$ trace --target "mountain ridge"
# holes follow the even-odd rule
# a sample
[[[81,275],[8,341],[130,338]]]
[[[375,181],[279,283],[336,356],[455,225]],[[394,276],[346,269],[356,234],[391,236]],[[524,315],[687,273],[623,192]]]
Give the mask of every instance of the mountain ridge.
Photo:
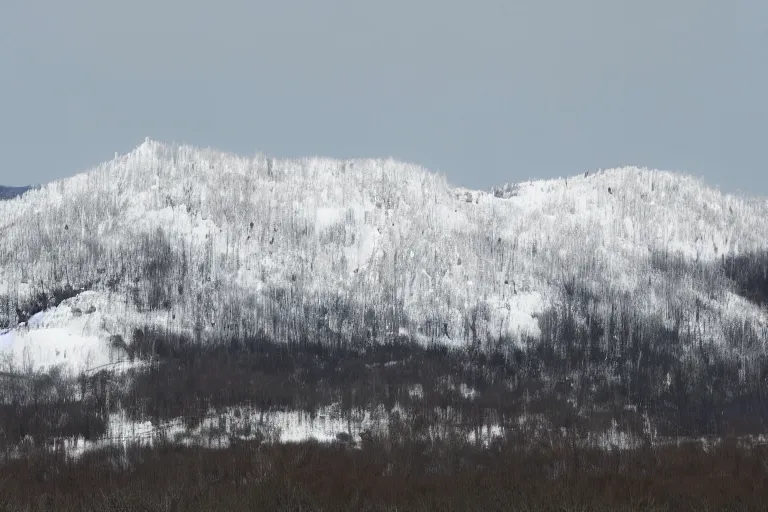
[[[23,194],[33,187],[27,186],[6,186],[0,185],[0,200],[7,200],[12,199]]]
[[[252,330],[283,341],[305,339],[370,342],[402,336],[454,346],[520,347],[542,335],[542,314],[567,300],[575,283],[587,294],[603,298],[597,312],[607,317],[612,300],[630,301],[640,315],[658,317],[664,326],[688,326],[723,345],[729,322],[748,321],[759,331],[765,329],[765,310],[743,298],[718,267],[724,259],[765,250],[768,231],[768,206],[758,200],[723,194],[689,175],[631,167],[589,172],[565,179],[529,181],[483,191],[451,186],[443,176],[391,159],[336,160],[325,158],[277,159],[259,155],[244,157],[209,149],[147,140],[131,152],[79,174],[41,186],[14,202],[0,204],[0,232],[6,241],[0,252],[0,320],[12,328],[15,307],[57,287],[86,285],[109,297],[112,318],[134,318],[126,324],[107,319],[110,333],[130,339],[141,324],[163,325],[201,340]],[[678,311],[699,308],[697,315],[681,319]]]

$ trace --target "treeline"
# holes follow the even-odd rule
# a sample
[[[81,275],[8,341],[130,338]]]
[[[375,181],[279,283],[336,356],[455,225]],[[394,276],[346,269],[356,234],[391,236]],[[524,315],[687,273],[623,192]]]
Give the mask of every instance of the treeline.
[[[112,512],[184,510],[365,511],[524,511],[529,512],[624,511],[628,512],[725,510],[742,511],[764,510],[768,495],[767,447],[726,442],[708,449],[692,444],[654,448],[646,447],[623,451],[578,448],[567,441],[532,447],[529,439],[510,438],[495,443],[491,449],[480,449],[460,440],[430,441],[405,437],[370,439],[356,449],[342,443],[325,444],[307,443],[280,445],[256,442],[240,443],[218,451],[161,443],[152,448],[133,445],[98,450],[73,461],[59,454],[43,453],[0,465],[0,510],[10,512],[59,510]]]
[[[765,397],[768,393],[768,356],[761,349],[766,340],[745,324],[729,325],[722,339],[714,339],[691,327],[693,319],[702,312],[679,309],[673,313],[675,323],[637,314],[630,297],[611,302],[608,316],[602,315],[604,299],[594,296],[584,288],[576,286],[569,289],[560,307],[553,308],[540,318],[542,337],[530,343],[527,357],[535,363],[526,367],[529,380],[543,382],[543,386],[570,403],[572,414],[580,416],[609,411],[615,415],[630,408],[639,417],[646,417],[647,426],[658,436],[718,436],[759,434],[764,432],[768,419]]]
[[[61,373],[57,367],[45,373],[5,372],[0,373],[0,458],[4,463],[20,453],[59,451],[63,446],[65,440],[73,441],[77,440],[94,441],[104,436],[106,432],[109,412],[106,374],[91,376],[81,375],[76,378]]]
[[[735,256],[723,257],[722,266],[728,278],[735,283],[737,292],[749,300],[761,306],[768,305],[768,251],[762,251]]]
[[[169,506],[184,508],[358,509],[377,510],[509,510],[512,503],[524,510],[636,510],[760,509],[767,493],[763,446],[750,444],[749,436],[765,432],[768,359],[760,355],[761,338],[747,325],[732,325],[721,347],[688,321],[706,315],[706,306],[690,310],[681,306],[669,313],[674,322],[646,317],[636,309],[631,296],[599,297],[580,281],[565,282],[560,302],[539,316],[540,337],[479,343],[460,349],[418,343],[404,336],[380,343],[374,338],[351,344],[304,338],[288,344],[257,335],[207,340],[150,325],[136,330],[126,340],[116,336],[110,342],[144,365],[123,374],[102,370],[89,375],[70,376],[60,373],[0,375],[0,475],[11,475],[0,489],[0,504],[10,510],[30,508],[124,510]],[[126,446],[124,439],[110,448],[70,460],[61,439],[98,439],[105,435],[110,414],[125,412],[130,420],[161,423],[181,418],[187,429],[194,429],[209,413],[234,407],[266,412],[303,410],[311,414],[331,405],[350,418],[359,412],[381,408],[389,414],[384,431],[363,437],[339,435],[339,443],[287,445],[242,440],[232,432],[222,452],[155,443],[155,449]],[[677,442],[685,437],[741,438],[705,448]],[[617,451],[599,440],[612,430],[629,440]],[[492,428],[497,434],[476,442]],[[100,494],[84,493],[85,483]],[[32,504],[28,496],[47,496]],[[36,494],[22,494],[21,489],[37,489]],[[106,479],[96,474],[110,468]]]
[[[8,374],[0,380],[0,404],[6,413],[0,425],[0,437],[8,454],[28,436],[38,447],[47,446],[54,438],[94,440],[103,435],[110,414],[124,412],[130,420],[158,425],[181,418],[190,429],[214,412],[236,407],[268,414],[277,411],[302,411],[314,416],[322,409],[332,407],[339,414],[350,419],[362,411],[383,410],[387,415],[384,424],[389,428],[411,427],[426,436],[438,431],[463,436],[475,433],[475,438],[490,428],[513,425],[523,406],[519,391],[509,388],[515,369],[499,354],[490,358],[479,352],[468,358],[466,353],[439,346],[424,347],[405,339],[354,349],[346,347],[332,348],[316,342],[290,344],[276,343],[263,338],[232,339],[215,344],[197,342],[191,338],[166,335],[150,327],[135,333],[133,344],[127,346],[117,336],[111,343],[125,347],[130,359],[147,363],[127,372],[115,373],[106,368],[88,375],[68,376],[56,371],[45,374]]]
[[[286,343],[267,336],[261,324],[249,325],[236,307],[214,327],[225,335],[216,340],[199,335],[202,329],[186,333],[154,324],[135,329],[128,336],[115,335],[109,342],[132,361],[144,361],[148,365],[118,376],[107,370],[80,376],[28,374],[22,372],[0,374],[0,407],[4,408],[0,437],[7,451],[29,436],[39,445],[54,437],[94,439],[104,434],[109,414],[124,410],[132,420],[158,423],[184,417],[192,427],[213,411],[242,405],[261,411],[305,411],[310,414],[333,404],[346,414],[377,409],[407,411],[407,420],[440,426],[444,431],[481,432],[493,427],[503,432],[519,429],[523,418],[545,431],[572,430],[584,439],[615,427],[643,442],[657,438],[696,436],[739,436],[763,433],[768,419],[768,356],[762,350],[766,337],[750,323],[727,323],[717,339],[702,320],[712,311],[702,300],[689,310],[685,303],[672,304],[665,315],[649,316],[638,309],[631,294],[598,295],[583,281],[572,279],[564,282],[558,302],[537,317],[541,335],[521,339],[476,337],[463,348],[448,348],[440,343],[425,344],[405,335],[391,339],[378,334],[383,322],[372,313],[362,318],[370,333],[347,341],[334,334],[314,338],[312,311],[307,311],[307,322],[288,325],[296,334]],[[147,295],[134,297],[137,307],[156,312],[170,295],[187,292],[162,285],[172,267],[163,264],[165,251],[139,262],[154,279]],[[707,269],[707,278],[749,284],[758,294],[764,257],[756,256],[747,259],[723,260],[721,268]],[[80,292],[71,286],[39,294],[17,311],[21,321]],[[660,259],[654,264],[668,272],[687,275],[684,260]],[[339,309],[318,306],[320,319],[343,314]],[[277,311],[269,321],[279,324],[282,319]],[[153,248],[163,236],[146,241]]]
[[[624,436],[630,445],[663,443],[680,437],[731,437],[763,434],[768,416],[765,403],[768,357],[751,358],[747,364],[718,347],[696,342],[680,331],[636,317],[630,308],[618,309],[607,319],[587,314],[585,323],[577,319],[577,309],[585,304],[575,292],[570,301],[540,317],[542,336],[518,348],[500,344],[496,350],[450,349],[439,344],[424,346],[406,338],[354,347],[308,341],[285,344],[262,337],[232,338],[212,344],[149,327],[135,331],[131,344],[116,336],[110,341],[131,359],[145,364],[118,374],[106,369],[71,377],[55,370],[46,374],[6,374],[0,377],[0,441],[7,456],[27,438],[42,448],[57,439],[97,439],[105,434],[110,414],[123,413],[134,422],[151,421],[154,426],[180,419],[192,430],[210,415],[237,407],[268,415],[277,411],[302,411],[312,416],[330,406],[350,420],[362,411],[384,410],[388,429],[404,427],[428,439],[438,435],[479,439],[492,430],[497,436],[523,432],[531,438],[561,437],[564,431],[580,443],[594,444],[612,433]]]

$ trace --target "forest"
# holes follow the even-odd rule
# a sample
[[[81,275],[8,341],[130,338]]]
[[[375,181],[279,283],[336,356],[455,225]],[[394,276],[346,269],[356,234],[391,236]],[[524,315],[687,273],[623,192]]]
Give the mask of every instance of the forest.
[[[453,188],[439,175],[395,161],[278,160],[259,155],[248,159],[211,150],[149,142],[90,171],[0,202],[0,510],[84,510],[83,488],[100,489],[94,510],[278,509],[287,510],[508,510],[511,502],[521,510],[652,510],[755,509],[768,497],[768,468],[762,463],[768,406],[768,320],[768,203],[724,195],[689,177],[637,168],[615,169],[562,180],[506,185],[487,192]],[[42,336],[55,345],[65,335],[102,348],[96,364],[72,348],[44,359],[34,343]]]

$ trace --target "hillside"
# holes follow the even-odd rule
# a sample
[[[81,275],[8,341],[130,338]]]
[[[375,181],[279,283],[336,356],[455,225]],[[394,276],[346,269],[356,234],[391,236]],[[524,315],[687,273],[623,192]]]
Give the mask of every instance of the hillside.
[[[683,325],[718,343],[725,343],[727,325],[746,323],[764,334],[766,312],[738,295],[736,285],[719,270],[726,258],[763,251],[768,240],[768,207],[765,202],[725,195],[686,175],[635,168],[610,169],[563,179],[506,185],[487,192],[452,187],[440,176],[418,167],[389,160],[336,161],[327,159],[278,160],[259,156],[247,158],[205,149],[147,141],[132,152],[71,178],[51,183],[0,205],[0,323],[12,328],[20,319],[15,308],[66,286],[87,287],[103,297],[105,331],[131,338],[132,328],[151,323],[206,339],[258,331],[275,340],[321,339],[332,343],[391,339],[398,335],[456,346],[519,346],[541,335],[541,314],[561,304],[575,288],[600,299],[592,313],[606,318],[615,300],[629,301],[636,314],[657,318],[665,325]]]
[[[193,443],[225,443],[244,432],[286,439],[353,437],[370,430],[433,440],[454,434],[475,444],[512,434],[531,439],[571,432],[585,445],[618,446],[667,437],[762,433],[768,420],[763,398],[768,392],[768,250],[768,205],[764,199],[727,196],[687,175],[636,168],[611,169],[562,179],[508,184],[484,192],[454,187],[438,174],[393,160],[272,159],[259,155],[248,157],[151,141],[92,170],[0,202],[0,375],[1,429],[14,447],[33,431],[39,440],[67,437],[71,453],[81,453],[95,442],[125,442],[172,434]]]

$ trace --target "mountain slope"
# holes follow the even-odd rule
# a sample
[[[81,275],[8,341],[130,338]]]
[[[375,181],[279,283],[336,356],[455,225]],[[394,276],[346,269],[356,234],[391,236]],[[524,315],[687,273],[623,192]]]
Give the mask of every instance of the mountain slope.
[[[765,201],[721,194],[689,176],[637,168],[612,169],[559,180],[536,181],[504,186],[488,192],[451,187],[442,177],[418,167],[389,160],[272,159],[262,156],[244,157],[188,146],[168,145],[148,140],[134,151],[71,178],[50,183],[15,200],[0,203],[0,326],[13,327],[44,296],[67,285],[90,288],[110,311],[100,326],[106,334],[135,338],[135,329],[151,326],[182,333],[203,341],[257,334],[281,341],[318,340],[329,343],[367,343],[405,336],[422,341],[507,351],[541,338],[551,322],[551,311],[571,311],[577,326],[597,317],[607,321],[618,307],[722,347],[730,346],[734,324],[747,328],[756,338],[766,339],[766,312],[740,295],[739,285],[722,270],[725,259],[764,252],[768,241],[768,206]],[[575,297],[587,306],[570,309]],[[610,347],[611,338],[604,333],[602,343]]]

